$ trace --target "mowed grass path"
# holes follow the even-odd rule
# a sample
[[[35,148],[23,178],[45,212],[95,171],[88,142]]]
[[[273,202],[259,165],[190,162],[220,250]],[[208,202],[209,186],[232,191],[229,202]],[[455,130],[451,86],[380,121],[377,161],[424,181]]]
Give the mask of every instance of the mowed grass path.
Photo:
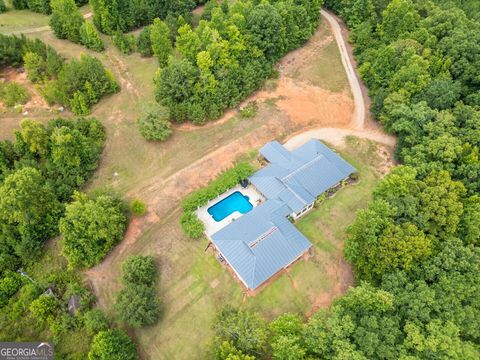
[[[359,182],[342,189],[332,198],[326,200],[315,210],[297,223],[298,228],[313,242],[314,250],[311,258],[297,263],[254,297],[244,297],[240,286],[226,268],[222,267],[210,251],[205,254],[206,240],[196,241],[186,238],[180,229],[179,218],[181,211],[178,207],[172,207],[171,214],[143,233],[141,237],[113,262],[112,274],[119,274],[120,265],[125,257],[135,254],[150,254],[157,258],[160,266],[160,283],[158,295],[162,301],[162,318],[155,326],[136,331],[139,344],[150,359],[201,359],[213,335],[211,327],[215,315],[226,304],[248,308],[259,312],[268,319],[288,311],[308,315],[319,305],[323,305],[321,300],[338,294],[339,283],[343,281],[336,273],[341,259],[346,226],[352,222],[358,209],[365,207],[381,174],[382,161],[377,154],[376,145],[368,141],[348,137],[346,148],[338,149],[340,154],[357,168],[360,174]],[[100,288],[100,295],[113,315],[112,306],[119,286]]]

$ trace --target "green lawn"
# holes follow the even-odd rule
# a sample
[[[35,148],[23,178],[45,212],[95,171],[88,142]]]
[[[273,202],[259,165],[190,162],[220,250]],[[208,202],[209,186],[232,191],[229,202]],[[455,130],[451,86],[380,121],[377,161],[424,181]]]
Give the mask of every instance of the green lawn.
[[[0,32],[5,34],[21,32],[33,28],[42,27],[48,25],[48,15],[40,14],[27,10],[14,10],[10,8],[9,11],[0,14]]]
[[[342,68],[341,57],[336,43],[333,39],[333,35],[330,28],[323,23],[325,35],[331,37],[331,40],[328,44],[312,54],[312,58],[303,66],[295,70],[291,75],[294,78],[331,91],[334,92],[340,92],[345,90],[349,90],[347,77],[344,71],[331,71],[334,69]]]
[[[179,208],[173,209],[170,215],[144,232],[140,239],[131,245],[121,254],[115,254],[110,270],[112,278],[119,273],[119,266],[126,256],[134,254],[150,254],[159,259],[161,269],[159,295],[163,303],[163,318],[154,326],[136,332],[141,347],[153,359],[189,359],[202,358],[206,347],[212,336],[211,324],[216,313],[226,304],[245,307],[259,312],[269,319],[286,311],[308,314],[323,297],[335,292],[340,282],[344,281],[331,272],[342,258],[342,247],[345,227],[353,221],[356,210],[365,207],[380,176],[380,160],[376,153],[376,145],[356,138],[348,138],[346,149],[340,149],[340,153],[358,169],[360,174],[359,182],[342,189],[332,198],[328,199],[315,210],[297,223],[298,228],[313,242],[314,250],[311,258],[294,264],[287,274],[281,276],[254,297],[244,297],[240,286],[229,272],[215,259],[211,252],[205,253],[206,240],[196,241],[186,238],[177,223],[181,212]],[[118,286],[109,282],[102,286],[100,297],[106,301],[106,306],[111,309]]]

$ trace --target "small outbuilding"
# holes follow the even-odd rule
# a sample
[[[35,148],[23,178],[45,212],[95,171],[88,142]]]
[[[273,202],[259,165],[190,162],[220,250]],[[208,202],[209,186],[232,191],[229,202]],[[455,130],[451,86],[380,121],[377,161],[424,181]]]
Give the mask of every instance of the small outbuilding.
[[[75,315],[75,313],[80,309],[81,303],[80,305],[81,299],[82,298],[78,295],[74,295],[70,297],[68,303],[68,311],[71,315]]]

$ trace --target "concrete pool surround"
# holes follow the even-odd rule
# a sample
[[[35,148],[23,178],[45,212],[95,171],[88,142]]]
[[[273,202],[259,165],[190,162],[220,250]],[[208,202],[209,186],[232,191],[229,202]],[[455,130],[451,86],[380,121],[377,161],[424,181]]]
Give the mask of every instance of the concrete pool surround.
[[[244,196],[248,197],[249,201],[252,206],[252,209],[256,207],[265,201],[264,197],[252,186],[250,185],[244,188],[240,184],[211,200],[205,205],[197,209],[196,213],[199,219],[204,223],[206,236],[209,236],[213,234],[237,219],[244,215],[240,211],[235,211],[221,220],[222,221],[216,221],[208,211],[209,209],[236,192],[240,192]]]

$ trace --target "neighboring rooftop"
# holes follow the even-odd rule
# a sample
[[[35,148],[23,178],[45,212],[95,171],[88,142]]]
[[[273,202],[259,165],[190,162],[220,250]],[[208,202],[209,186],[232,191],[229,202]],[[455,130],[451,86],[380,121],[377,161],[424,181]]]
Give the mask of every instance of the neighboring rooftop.
[[[253,174],[249,179],[254,186],[268,199],[276,199],[288,205],[292,212],[297,213],[307,205],[312,203],[321,194],[353,173],[355,169],[338,155],[318,140],[312,140],[291,152],[286,149],[276,141],[272,141],[260,149],[260,153],[269,161],[269,165]]]
[[[291,211],[285,204],[275,200],[268,200],[211,236],[212,240],[229,264],[249,289],[255,289],[269,278],[303,254],[310,248],[311,244],[308,240],[287,218]]]

